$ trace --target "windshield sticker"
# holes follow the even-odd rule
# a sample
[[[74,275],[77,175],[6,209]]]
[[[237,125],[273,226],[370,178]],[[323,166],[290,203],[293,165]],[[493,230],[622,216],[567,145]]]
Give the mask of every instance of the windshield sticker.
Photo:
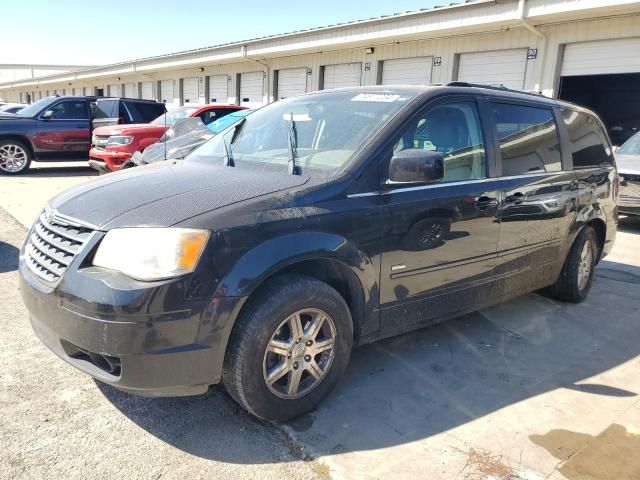
[[[400,99],[401,95],[376,94],[362,93],[352,98],[351,101],[366,102],[373,102],[390,103]]]

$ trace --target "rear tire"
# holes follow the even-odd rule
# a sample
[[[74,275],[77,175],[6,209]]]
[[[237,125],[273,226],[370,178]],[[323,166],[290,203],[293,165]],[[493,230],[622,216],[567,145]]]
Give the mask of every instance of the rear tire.
[[[595,231],[592,227],[586,226],[579,234],[573,244],[564,264],[563,268],[557,281],[549,287],[548,292],[551,297],[565,302],[580,303],[586,299],[591,288],[598,254],[597,239]]]
[[[332,391],[347,367],[353,342],[353,330],[351,314],[345,301],[337,291],[327,284],[313,278],[301,275],[282,275],[269,280],[254,297],[249,299],[234,326],[226,352],[223,374],[223,384],[233,399],[252,414],[267,420],[284,421],[301,415],[312,410]]]
[[[32,158],[29,148],[22,142],[15,140],[0,140],[0,174],[9,175],[18,175],[24,173],[29,169]]]

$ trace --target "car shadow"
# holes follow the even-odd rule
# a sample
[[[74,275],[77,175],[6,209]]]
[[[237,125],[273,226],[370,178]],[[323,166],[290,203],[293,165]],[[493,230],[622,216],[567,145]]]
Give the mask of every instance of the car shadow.
[[[86,176],[98,176],[98,172],[90,167],[86,161],[76,161],[72,162],[33,162],[28,172],[19,176],[24,178],[48,176],[57,177]]]
[[[19,249],[13,245],[0,240],[0,273],[12,272],[18,269],[19,255]]]
[[[636,217],[624,217],[619,220],[618,230],[625,232],[630,233],[640,234],[640,218]]]
[[[555,389],[564,388],[584,393],[586,402],[593,401],[593,396],[636,397],[640,392],[598,384],[591,378],[640,355],[640,331],[637,327],[637,313],[640,306],[640,285],[628,282],[629,278],[640,278],[640,268],[629,266],[626,271],[633,277],[616,278],[609,271],[618,271],[615,263],[609,262],[598,270],[590,297],[582,305],[564,304],[536,294],[528,295],[495,307],[461,317],[427,328],[361,347],[354,351],[348,371],[335,390],[316,411],[282,425],[295,442],[318,456],[336,455],[347,452],[379,449],[415,442],[452,429],[506,407]],[[99,385],[105,396],[128,417],[149,432],[176,447],[198,456],[234,462],[262,462],[258,455],[249,457],[232,449],[214,449],[211,437],[229,435],[229,444],[237,442],[239,432],[229,431],[229,416],[248,416],[218,388],[212,388],[206,396],[176,399],[142,399],[121,393],[105,385]]]

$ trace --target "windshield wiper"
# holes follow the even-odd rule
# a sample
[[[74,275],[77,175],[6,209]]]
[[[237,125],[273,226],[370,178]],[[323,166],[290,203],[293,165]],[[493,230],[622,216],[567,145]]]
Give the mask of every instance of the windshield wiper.
[[[290,116],[290,127],[288,133],[288,145],[289,157],[288,168],[289,174],[294,175],[301,175],[300,168],[296,165],[297,151],[297,138],[296,125],[293,117],[293,113],[291,111]]]
[[[231,146],[235,141],[237,137],[245,123],[247,117],[244,117],[235,124],[233,133],[229,144],[227,144],[226,139],[224,135],[222,135],[222,139],[223,145],[225,152],[224,161],[224,165],[227,166],[234,167],[235,165],[232,155],[232,151]]]

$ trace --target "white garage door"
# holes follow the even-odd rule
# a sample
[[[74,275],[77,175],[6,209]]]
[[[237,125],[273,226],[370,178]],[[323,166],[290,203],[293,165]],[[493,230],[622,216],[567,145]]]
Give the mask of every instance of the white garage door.
[[[182,100],[183,104],[194,103],[198,103],[199,93],[199,78],[197,77],[183,79],[183,95]]]
[[[144,99],[153,99],[153,86],[151,81],[144,81],[146,82],[141,82],[140,86],[141,90],[141,98]]]
[[[431,83],[432,65],[432,57],[418,57],[414,58],[408,58],[388,60],[384,61],[382,67],[382,79],[381,83],[384,85],[418,85]]]
[[[137,90],[136,86],[138,86],[134,83],[128,83],[126,84],[125,85],[125,97],[130,98],[137,98]]]
[[[561,75],[566,76],[635,73],[640,72],[640,38],[626,39],[569,44],[565,46]]]
[[[209,77],[209,103],[221,103],[225,104],[228,103],[228,79],[227,75],[213,75]]]
[[[485,84],[502,85],[508,88],[517,89],[523,89],[526,70],[527,54],[527,49],[513,49],[511,50],[505,50],[475,53],[461,54],[459,63],[458,80],[464,82]]]
[[[360,86],[361,84],[362,63],[350,63],[348,64],[330,65],[324,66],[324,74],[323,89],[329,89],[345,87]]]
[[[242,73],[240,80],[240,105],[248,107],[257,107],[263,105],[263,94],[264,72],[250,72],[248,73]]]
[[[174,81],[170,79],[168,80],[162,80],[160,84],[160,101],[168,104],[172,104],[174,100]]]
[[[119,84],[113,84],[109,85],[109,96],[114,97],[120,97],[121,95],[121,85]]]
[[[283,99],[299,95],[306,93],[307,87],[307,68],[298,68],[296,69],[286,69],[278,71],[277,90],[277,99]]]

